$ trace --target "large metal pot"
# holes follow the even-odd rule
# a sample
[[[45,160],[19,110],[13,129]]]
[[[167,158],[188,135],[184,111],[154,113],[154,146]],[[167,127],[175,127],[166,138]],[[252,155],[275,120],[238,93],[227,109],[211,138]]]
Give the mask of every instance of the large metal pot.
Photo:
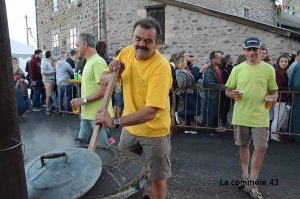
[[[142,199],[144,191],[145,186],[149,183],[149,168],[144,160],[138,155],[126,150],[123,150],[117,147],[109,146],[97,146],[95,153],[99,155],[103,163],[101,176],[94,186],[83,196],[82,195],[81,199],[96,199],[100,198],[107,199]]]
[[[72,149],[62,149],[53,151],[31,161],[25,167],[26,178],[28,191],[28,198],[31,199],[76,199],[80,197],[90,190],[99,178],[102,170],[102,165],[100,157],[97,154],[90,150],[81,148],[74,148]]]

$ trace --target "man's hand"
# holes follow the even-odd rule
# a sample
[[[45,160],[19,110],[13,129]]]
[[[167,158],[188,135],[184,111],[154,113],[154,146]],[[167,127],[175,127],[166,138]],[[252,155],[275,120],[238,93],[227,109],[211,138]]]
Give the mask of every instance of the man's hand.
[[[73,108],[75,108],[75,107],[84,105],[83,98],[76,98],[72,99],[70,103]]]
[[[115,126],[115,124],[113,124],[113,120],[111,116],[110,115],[107,110],[103,109],[99,109],[96,114],[95,117],[95,124],[97,125],[102,124],[107,128],[114,128]]]
[[[230,98],[236,99],[237,98],[241,96],[243,94],[239,92],[241,91],[237,90],[231,90],[230,93]]]
[[[271,101],[273,107],[274,106],[277,104],[277,95],[267,95],[266,98],[270,98],[274,100]]]
[[[113,72],[111,71],[115,71],[119,68],[120,68],[119,73],[118,75],[122,75],[120,74],[124,71],[125,67],[124,63],[122,61],[118,60],[116,60],[112,61],[109,65],[110,71]]]
[[[32,81],[31,86],[32,84],[32,88],[33,87],[37,85],[36,81]]]

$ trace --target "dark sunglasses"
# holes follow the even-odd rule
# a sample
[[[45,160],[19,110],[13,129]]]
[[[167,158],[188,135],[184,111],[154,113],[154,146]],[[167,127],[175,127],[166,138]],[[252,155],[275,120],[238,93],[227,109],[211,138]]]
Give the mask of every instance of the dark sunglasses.
[[[248,49],[244,49],[248,52],[252,51],[255,52],[256,52],[260,49],[256,48],[246,48]]]

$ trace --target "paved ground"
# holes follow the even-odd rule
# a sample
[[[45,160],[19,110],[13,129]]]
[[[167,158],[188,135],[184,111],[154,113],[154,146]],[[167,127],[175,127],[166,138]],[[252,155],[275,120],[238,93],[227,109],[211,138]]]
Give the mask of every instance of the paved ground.
[[[204,132],[199,132],[195,135],[185,134],[180,130],[172,134],[172,170],[173,176],[168,182],[168,199],[210,199],[214,198],[221,199],[239,199],[250,198],[243,191],[239,191],[236,186],[230,184],[233,181],[239,180],[241,173],[239,162],[238,149],[234,144],[231,132],[225,134],[220,138],[214,139],[205,137]],[[299,165],[300,145],[291,142],[281,143],[270,143],[261,172],[260,181],[266,181],[267,185],[259,187],[265,199],[299,199],[300,191],[298,187],[300,183],[300,174]],[[73,139],[77,136],[79,129],[79,116],[64,117],[58,116],[54,117],[54,122],[51,122],[51,117],[47,116],[43,111],[38,113],[30,113],[27,117],[27,122],[21,123],[20,125],[22,140],[25,145],[25,163],[41,154],[59,148],[70,147]],[[118,142],[120,130],[113,130],[112,134]],[[220,185],[226,183],[227,180],[230,185]],[[273,179],[274,185],[270,185]],[[278,185],[274,184],[278,181]]]

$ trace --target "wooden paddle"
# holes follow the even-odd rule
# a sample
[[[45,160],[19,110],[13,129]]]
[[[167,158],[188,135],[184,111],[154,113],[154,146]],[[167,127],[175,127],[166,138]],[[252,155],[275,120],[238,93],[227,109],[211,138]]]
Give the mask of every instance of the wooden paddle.
[[[101,109],[105,109],[107,110],[111,96],[113,92],[114,86],[119,73],[119,67],[118,70],[111,72],[111,77],[109,81],[108,85],[106,89],[105,94],[102,100],[102,104]],[[92,136],[91,141],[90,141],[88,149],[94,151],[95,151],[99,136],[100,136],[100,132],[102,127],[102,124],[98,125],[95,125],[95,127]]]

